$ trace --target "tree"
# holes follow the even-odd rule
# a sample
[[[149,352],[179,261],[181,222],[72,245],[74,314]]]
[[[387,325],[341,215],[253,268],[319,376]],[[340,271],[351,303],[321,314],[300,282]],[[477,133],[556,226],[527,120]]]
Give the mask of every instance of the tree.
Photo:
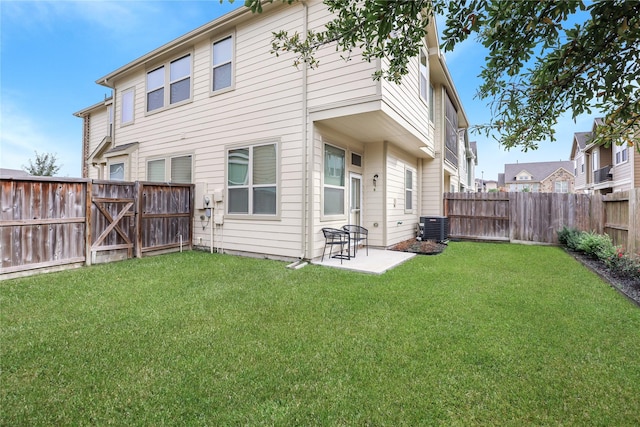
[[[323,0],[335,17],[321,31],[310,31],[304,35],[282,31],[273,34],[272,53],[291,52],[296,54],[295,65],[302,64],[313,68],[319,65],[314,55],[319,48],[331,44],[348,56],[355,49],[360,49],[364,60],[385,59],[388,67],[373,76],[399,83],[408,70],[407,65],[410,58],[417,56],[424,39],[427,25],[434,13],[444,16],[443,47],[449,51],[473,34],[488,51],[485,66],[480,75],[483,81],[476,96],[488,101],[492,114],[491,122],[478,126],[476,130],[495,137],[506,148],[519,147],[525,151],[538,148],[538,142],[546,139],[555,140],[553,128],[560,115],[570,111],[574,119],[581,114],[595,111],[605,115],[605,123],[596,133],[596,142],[634,145],[629,135],[640,135],[640,0],[594,0],[586,4],[581,0],[544,1],[466,0]],[[245,5],[255,12],[262,12],[261,0],[245,0]],[[296,0],[280,0],[290,4]]]
[[[60,169],[62,165],[56,165],[57,159],[56,154],[44,153],[40,154],[35,150],[35,163],[29,158],[29,166],[24,166],[23,164],[23,169],[31,175],[36,176],[54,176]]]

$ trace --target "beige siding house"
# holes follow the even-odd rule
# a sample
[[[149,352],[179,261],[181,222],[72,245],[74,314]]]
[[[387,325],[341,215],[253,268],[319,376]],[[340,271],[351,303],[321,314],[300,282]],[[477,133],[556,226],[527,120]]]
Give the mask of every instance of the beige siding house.
[[[256,16],[244,7],[209,23],[98,79],[96,83],[112,89],[112,97],[75,114],[83,119],[83,142],[84,176],[94,178],[195,183],[196,191],[194,225],[194,244],[226,252],[286,259],[312,259],[321,256],[324,244],[321,228],[357,224],[369,228],[369,245],[383,248],[413,237],[421,215],[443,215],[443,192],[464,190],[471,185],[476,154],[469,146],[465,113],[437,43],[435,24],[431,24],[420,56],[412,59],[401,85],[371,79],[374,72],[384,66],[383,61],[365,62],[355,51],[346,63],[332,46],[319,53],[319,69],[292,68],[293,56],[270,54],[272,31],[285,30],[301,32],[320,28],[332,17],[320,0],[291,5],[269,4]]]
[[[623,191],[640,187],[640,154],[636,148],[640,140],[637,136],[630,137],[634,142],[634,146],[612,144],[608,147],[591,142],[592,137],[598,126],[602,125],[602,118],[596,118],[594,122],[591,132],[580,132],[574,134],[571,152],[571,158],[574,162],[576,173],[576,192],[585,193],[594,193],[607,194],[612,192]]]

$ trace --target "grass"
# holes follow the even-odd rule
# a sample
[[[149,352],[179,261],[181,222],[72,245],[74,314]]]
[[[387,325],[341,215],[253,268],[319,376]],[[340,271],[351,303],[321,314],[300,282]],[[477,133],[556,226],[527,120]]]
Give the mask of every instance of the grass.
[[[640,310],[558,248],[501,244],[451,243],[443,255],[419,256],[380,277],[315,266],[290,271],[280,262],[194,252],[146,258],[2,282],[0,288],[0,422],[4,425],[394,425],[640,425]]]

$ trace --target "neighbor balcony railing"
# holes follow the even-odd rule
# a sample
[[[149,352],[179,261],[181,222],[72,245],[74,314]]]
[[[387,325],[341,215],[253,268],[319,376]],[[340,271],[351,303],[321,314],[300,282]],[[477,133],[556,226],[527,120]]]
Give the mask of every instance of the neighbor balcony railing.
[[[594,172],[594,184],[597,184],[603,182],[612,181],[612,174],[610,173],[612,166],[613,165],[608,165],[604,167],[595,171]]]

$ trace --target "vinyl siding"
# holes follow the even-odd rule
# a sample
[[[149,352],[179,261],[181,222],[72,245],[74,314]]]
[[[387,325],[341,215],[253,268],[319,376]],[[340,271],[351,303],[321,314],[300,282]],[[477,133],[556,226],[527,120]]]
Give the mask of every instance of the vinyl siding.
[[[416,224],[419,222],[417,200],[418,187],[417,176],[417,159],[394,146],[390,144],[387,148],[386,163],[386,187],[387,231],[387,240],[386,245],[390,246],[405,240],[415,237]],[[409,168],[414,173],[413,210],[411,213],[405,211],[405,169]]]
[[[226,148],[251,145],[257,142],[274,142],[278,144],[279,156],[279,216],[256,218],[225,215],[224,225],[214,228],[214,246],[228,251],[249,252],[276,256],[298,258],[302,252],[300,240],[302,191],[302,109],[301,72],[292,69],[290,62],[279,59],[270,53],[270,38],[264,35],[283,28],[283,24],[300,22],[301,7],[279,8],[277,13],[266,13],[230,31],[217,33],[165,59],[171,60],[190,52],[193,56],[192,87],[192,101],[152,113],[145,113],[145,87],[146,71],[163,63],[153,63],[117,84],[117,92],[131,87],[135,87],[135,109],[134,124],[117,127],[117,144],[139,141],[138,161],[132,168],[132,178],[146,180],[147,161],[177,155],[193,155],[193,183],[204,183],[207,194],[217,189],[225,190]],[[235,44],[235,85],[233,90],[211,95],[211,51],[213,41],[233,33]],[[199,215],[204,212],[196,210],[194,225],[194,241],[206,246],[210,244],[210,229],[201,229]],[[225,201],[216,205],[215,213],[226,211]],[[121,111],[116,107],[116,116],[119,124]]]
[[[108,122],[107,107],[105,106],[97,110],[92,111],[89,116],[90,123],[89,126],[89,140],[88,155],[91,156],[107,135],[108,130],[107,125]],[[88,163],[87,168],[88,178],[93,179],[99,179],[99,169]]]

